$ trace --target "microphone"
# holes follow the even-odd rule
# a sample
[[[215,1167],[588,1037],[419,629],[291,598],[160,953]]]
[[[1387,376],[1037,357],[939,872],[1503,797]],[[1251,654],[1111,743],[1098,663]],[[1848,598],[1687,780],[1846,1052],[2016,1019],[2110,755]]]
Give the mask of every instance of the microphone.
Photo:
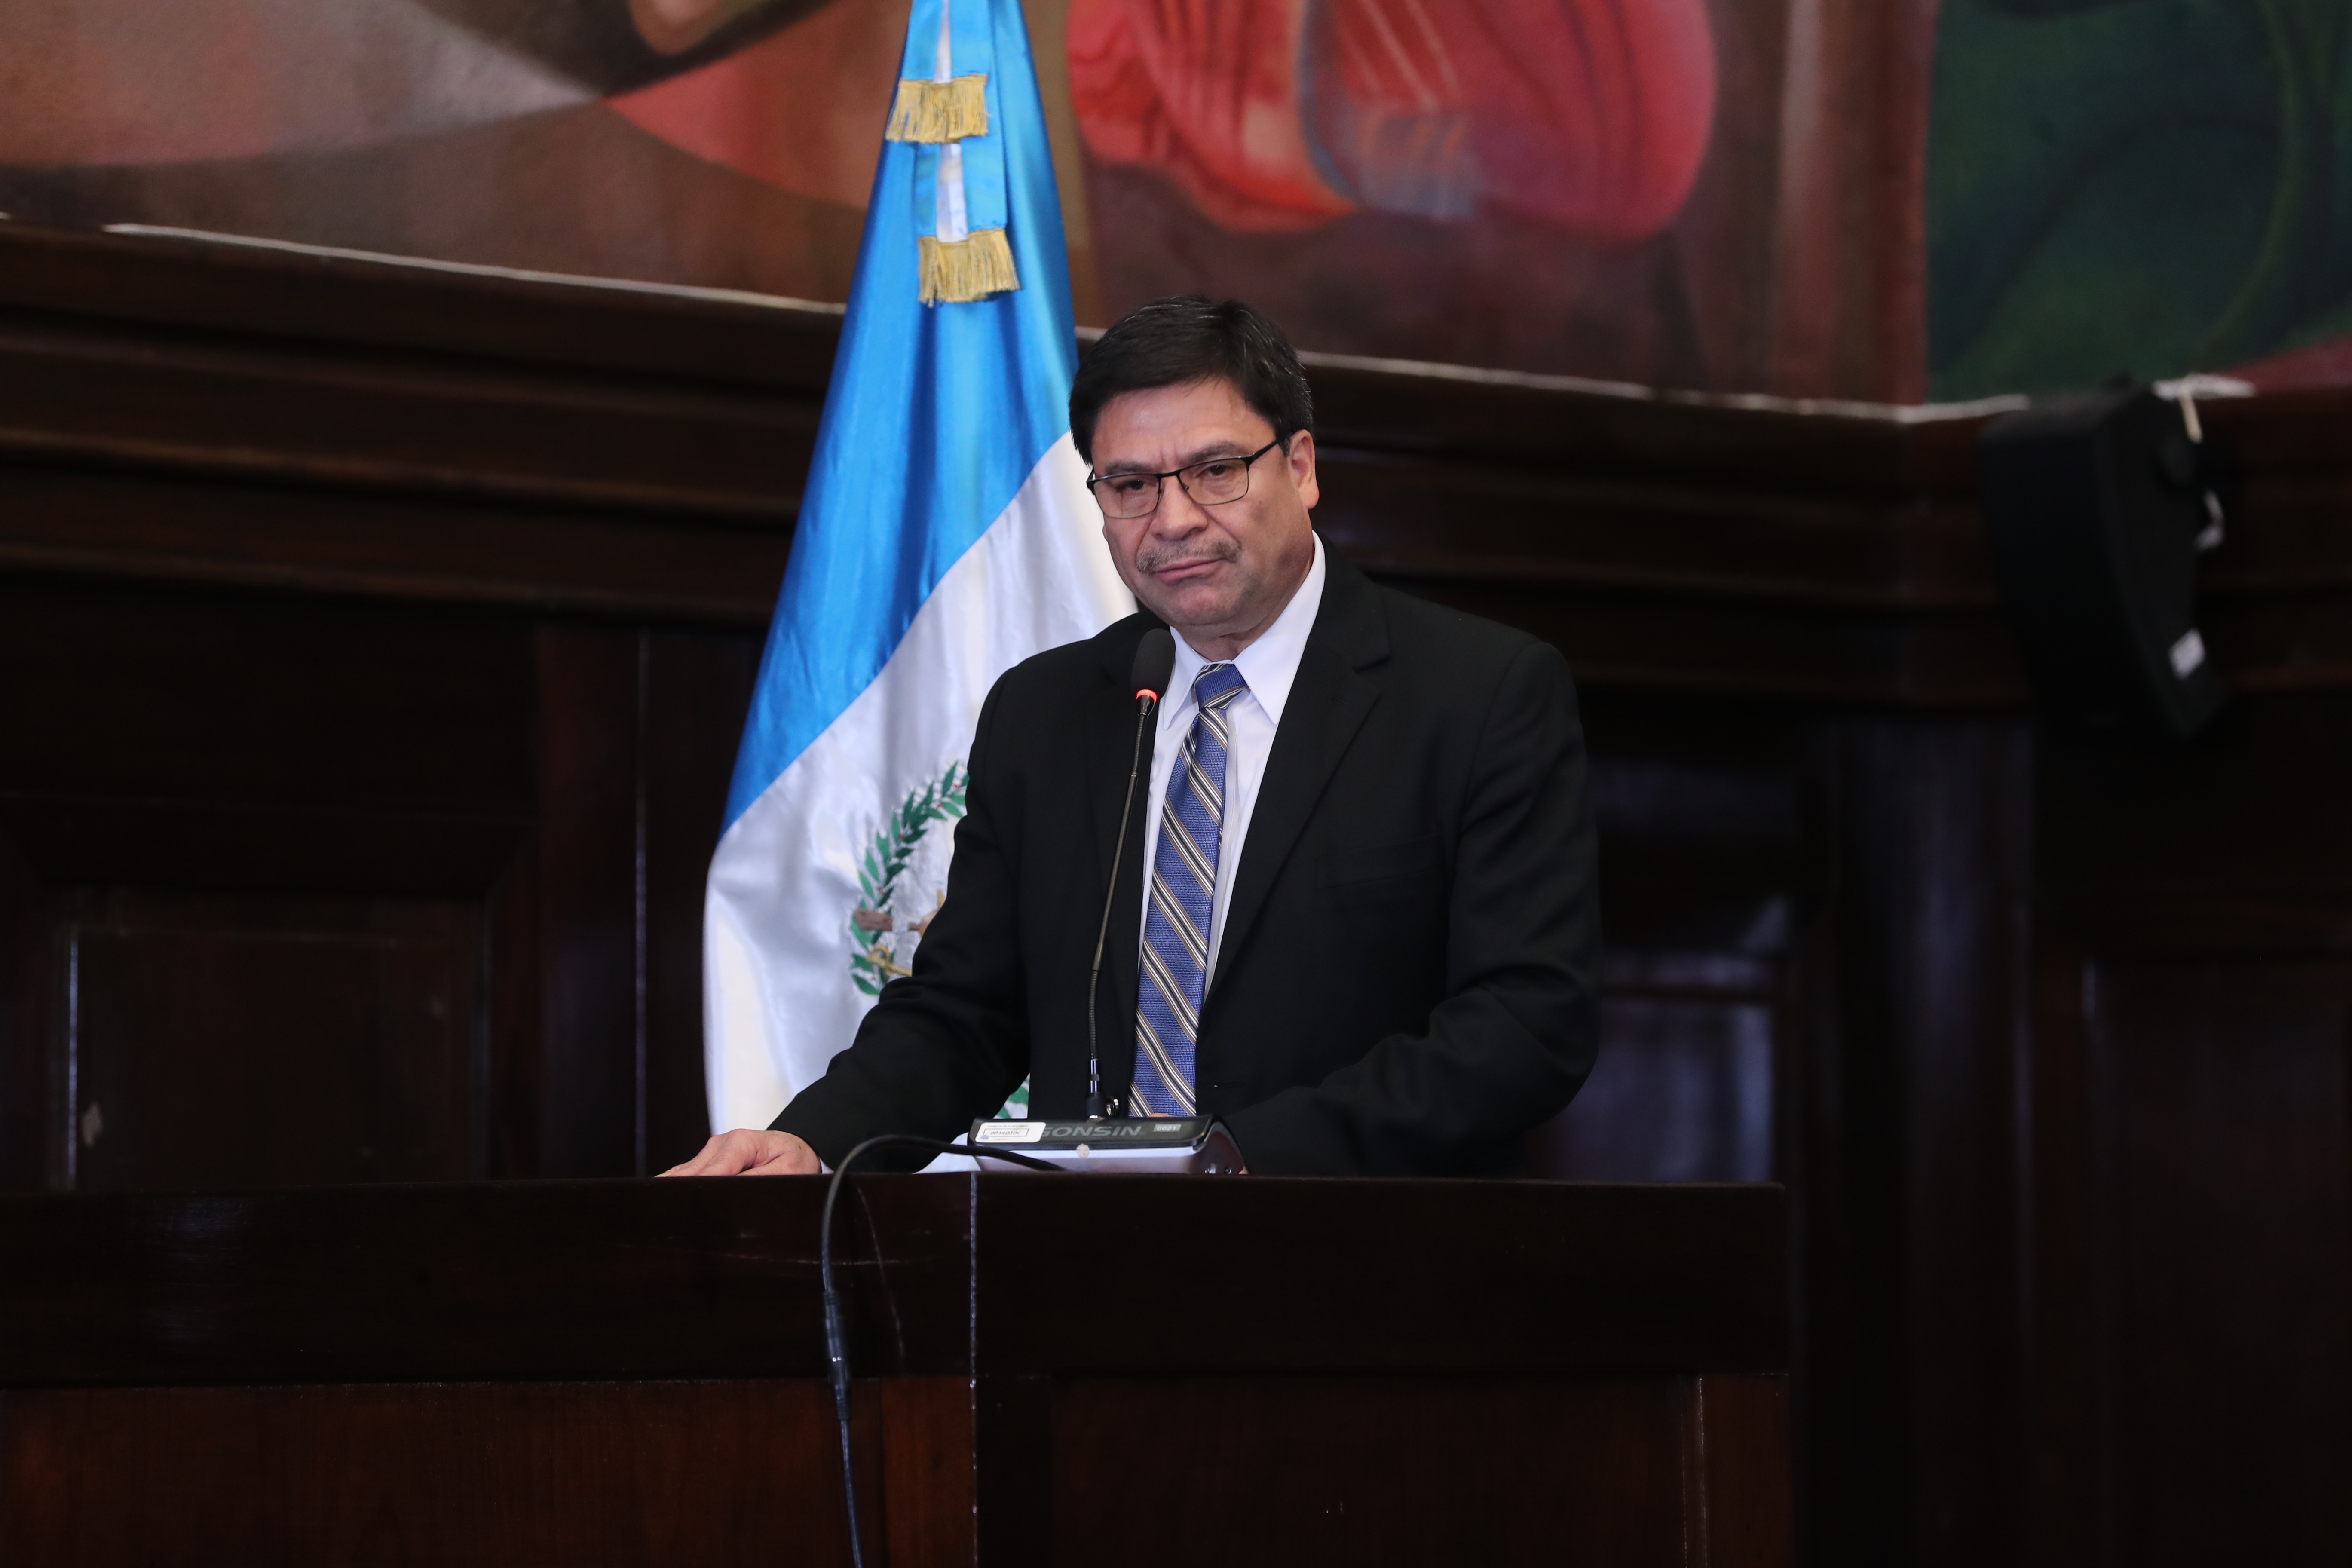
[[[1133,658],[1129,681],[1138,702],[1138,719],[1130,769],[1090,974],[1087,1024],[1089,1044],[1087,1119],[1099,1120],[1106,1115],[1101,1091],[1097,1029],[1099,979],[1110,916],[1118,895],[1118,878],[1139,770],[1140,747],[1149,723],[1172,674],[1175,654],[1173,635],[1164,627],[1153,627],[1143,635]]]

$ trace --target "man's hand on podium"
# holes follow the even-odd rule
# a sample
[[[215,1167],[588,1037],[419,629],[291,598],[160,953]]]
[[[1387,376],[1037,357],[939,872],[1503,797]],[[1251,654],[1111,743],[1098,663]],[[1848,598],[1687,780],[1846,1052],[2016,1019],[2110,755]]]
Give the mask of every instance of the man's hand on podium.
[[[692,1159],[660,1173],[665,1176],[818,1174],[823,1167],[813,1149],[797,1136],[778,1131],[739,1129],[710,1138],[701,1152]]]

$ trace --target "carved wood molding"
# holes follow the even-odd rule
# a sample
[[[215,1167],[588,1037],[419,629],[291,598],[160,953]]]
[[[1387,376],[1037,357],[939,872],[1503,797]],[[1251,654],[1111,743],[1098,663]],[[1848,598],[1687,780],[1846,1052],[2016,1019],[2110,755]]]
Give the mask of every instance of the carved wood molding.
[[[840,325],[836,309],[427,268],[385,260],[0,226],[0,570],[188,580],[757,626],[773,605]],[[2017,706],[2027,695],[1998,602],[1973,495],[1974,438],[1988,413],[1676,395],[1566,380],[1310,355],[1326,488],[1318,521],[1334,546],[1387,580],[1556,640],[1587,685],[1941,709]],[[2299,392],[2212,407],[2207,422],[2238,461],[2231,540],[2208,565],[2210,642],[2236,685],[2261,691],[2352,685],[2352,485],[2336,440],[2352,395]]]

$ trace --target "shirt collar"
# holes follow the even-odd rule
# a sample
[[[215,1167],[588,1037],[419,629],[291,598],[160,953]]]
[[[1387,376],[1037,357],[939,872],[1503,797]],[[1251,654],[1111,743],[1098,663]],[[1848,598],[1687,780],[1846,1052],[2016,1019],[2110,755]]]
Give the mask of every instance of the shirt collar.
[[[1324,547],[1318,534],[1313,537],[1313,558],[1307,574],[1273,624],[1234,659],[1252,696],[1277,726],[1319,608],[1326,575]],[[1192,684],[1207,663],[1180,634],[1175,639],[1176,659],[1171,674],[1171,689],[1185,696],[1163,710],[1170,717],[1190,699]]]

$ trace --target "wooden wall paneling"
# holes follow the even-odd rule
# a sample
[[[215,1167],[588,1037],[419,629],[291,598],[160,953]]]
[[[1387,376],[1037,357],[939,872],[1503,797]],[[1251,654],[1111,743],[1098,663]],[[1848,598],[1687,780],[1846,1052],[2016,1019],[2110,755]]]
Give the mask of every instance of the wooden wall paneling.
[[[1627,692],[1605,689],[1579,691],[1591,763],[1590,787],[1596,817],[1606,935],[1612,950],[1769,954],[1785,952],[1798,900],[1816,899],[1823,888],[1812,824],[1812,720],[1802,708]]]
[[[1992,610],[1997,602],[1976,511],[1964,496],[1922,498],[1924,485],[1909,475],[1872,485],[1841,473],[1795,474],[1776,485],[1739,472],[1717,474],[1666,462],[1642,466],[1573,453],[1566,463],[1533,461],[1526,452],[1486,462],[1467,452],[1433,453],[1339,446],[1336,440],[1318,445],[1318,468],[1329,499],[1317,519],[1365,564],[1402,574],[1673,590],[1731,599],[1827,605]],[[1660,426],[1696,425],[1698,410],[1654,409]],[[1856,420],[1854,447],[1895,437]]]
[[[597,375],[489,360],[378,351],[348,340],[327,352],[239,334],[198,333],[79,317],[26,320],[0,314],[0,427],[16,457],[163,466],[236,476],[731,514],[745,521],[786,519],[794,495],[777,482],[805,465],[814,426],[804,396],[685,386],[642,375]]]
[[[47,233],[13,226],[0,242],[0,566],[642,613],[759,626],[772,608],[838,329],[838,310],[446,273],[394,264],[154,240]]]
[[[1601,1562],[1688,1562],[1714,1524],[1783,1568],[1786,1510],[1757,1479],[1775,1468],[1787,1335],[1785,1202],[1778,1188],[1444,1182],[1108,1183],[885,1176],[856,1180],[837,1262],[856,1365],[854,1435],[871,1536],[898,1563],[971,1563],[972,1509],[1034,1502],[982,1544],[988,1563],[1100,1556],[1101,1521],[1116,1521],[1119,1561],[1319,1561],[1318,1545],[1388,1564],[1582,1552]],[[664,1562],[690,1546],[724,1561],[840,1550],[816,1528],[837,1494],[813,1247],[823,1182],[562,1182],[0,1199],[0,1540],[35,1561],[141,1561],[172,1540],[187,1554],[247,1561],[476,1561],[489,1552]],[[1087,1289],[1070,1289],[1068,1237],[1097,1237],[1107,1256],[1154,1246],[1206,1267],[1090,1272]]]
[[[38,989],[40,1029],[17,1037],[13,1077],[40,1069],[56,1080],[49,1180],[100,1184],[454,1178],[477,1173],[478,1066],[472,1058],[483,959],[477,899],[520,839],[530,808],[528,644],[492,618],[358,603],[21,579],[0,585],[0,824],[32,882],[14,900],[40,925],[16,951],[51,950]]]
[[[490,998],[473,1028],[476,1090],[492,1103],[466,1110],[471,1152],[432,1173],[624,1173],[640,1168],[654,1114],[671,1159],[701,1135],[698,917],[700,879],[717,827],[758,645],[751,636],[520,619],[494,614],[345,601],[22,579],[0,587],[0,650],[21,675],[0,691],[0,720],[15,742],[0,758],[0,821],[16,852],[33,857],[11,905],[19,920],[50,922],[44,889],[220,889],[234,900],[184,906],[163,925],[201,945],[194,921],[216,917],[236,952],[278,936],[320,896],[372,898],[396,925],[401,900],[422,900],[456,920],[447,900],[487,901],[471,954],[436,981],[440,997]],[[205,963],[161,960],[153,923],[93,937],[94,1013],[127,1028],[172,1029],[176,985],[199,984]],[[9,1070],[26,1085],[47,1077],[47,1027],[24,1025]],[[26,1019],[64,994],[55,977],[11,987],[10,1007]],[[26,975],[52,938],[47,926],[21,929],[12,962]],[[657,668],[669,722],[656,751],[650,719]],[[378,942],[336,913],[321,940]],[[149,1045],[121,1038],[110,1061],[149,1060]],[[266,891],[294,901],[266,919],[254,900]],[[133,1163],[148,1180],[175,1181],[170,1163]],[[310,1178],[360,1179],[361,1166],[339,1163]],[[364,963],[343,976],[353,985],[386,983]],[[656,994],[654,948],[666,964]],[[121,963],[132,948],[155,962]]]
[[[1533,1138],[1533,1173],[1565,1180],[1657,1181],[1766,1181],[1775,1177],[1778,1049],[1781,1035],[1775,1008],[1779,967],[1773,961],[1737,955],[1617,953],[1605,963],[1599,1061],[1574,1101]]]
[[[1054,1518],[1053,1433],[1054,1379],[1043,1376],[978,1376],[971,1380],[975,1451],[982,1458],[977,1500],[976,1555],[982,1564],[1019,1563],[1034,1559],[1039,1535],[1038,1522]]]
[[[463,488],[530,487],[538,491],[678,506],[695,493],[755,516],[785,514],[797,488],[777,482],[803,470],[841,319],[835,307],[717,300],[660,291],[459,275],[387,262],[11,228],[0,269],[0,422],[9,448],[159,456],[230,472],[303,466],[370,482],[466,480]]]
[[[58,1131],[64,1120],[62,1087],[51,1082],[56,1060],[47,1008],[58,988],[52,979],[55,958],[44,891],[10,834],[0,829],[0,1192],[34,1189],[61,1183],[63,1152]]]
[[[702,912],[707,870],[719,834],[736,753],[762,646],[755,634],[656,629],[647,633],[646,696],[643,735],[644,819],[643,860],[646,1030],[643,1111],[646,1168],[656,1172],[691,1156],[710,1131],[703,1063]]]
[[[958,1566],[976,1560],[977,1443],[973,1380],[960,1377],[876,1379],[853,1395],[863,1394],[870,1408],[878,1406],[882,1461],[861,1471],[861,1494],[872,1490],[877,1526],[866,1539],[881,1547],[879,1560],[889,1564]],[[866,1512],[867,1497],[860,1495],[861,1517]]]
[[[1691,1443],[1706,1506],[1700,1517],[1706,1530],[1704,1568],[1765,1568],[1769,1564],[1793,1562],[1795,1494],[1787,1438],[1790,1426],[1790,1381],[1787,1377],[1717,1375],[1694,1378],[1691,1416],[1697,1428]]]
[[[279,895],[110,891],[61,898],[71,970],[62,1046],[75,1089],[71,1124],[76,1188],[243,1187],[391,1180],[457,1180],[471,1175],[479,919],[472,905],[458,900],[300,899]]]
[[[2040,877],[2051,900],[2076,930],[2105,946],[2125,937],[2137,903],[2182,900],[2268,900],[2285,909],[2314,895],[2340,898],[2352,893],[2352,700],[2337,692],[2276,695],[2239,701],[2195,741],[2177,748],[2100,734],[2054,734],[2046,741],[2038,810],[2048,828]],[[2154,922],[2141,942],[2178,948],[2191,938],[2187,925]],[[2234,942],[2237,937],[2217,929],[2206,940]]]
[[[2352,959],[2149,957],[2097,960],[2084,973],[2095,1115],[2113,1123],[2096,1141],[2094,1205],[2106,1237],[2095,1265],[2109,1271],[2097,1292],[2099,1483],[2095,1515],[2103,1557],[2154,1565],[2207,1563],[2221,1557],[2284,1562],[2343,1561],[2352,1547],[2352,1436],[2342,1420],[2352,1390]]]
[[[541,967],[540,848],[536,833],[528,835],[499,872],[485,900],[487,998],[476,1047],[483,1075],[482,1129],[476,1146],[481,1170],[491,1178],[529,1178],[542,1170],[545,1131],[542,1037],[547,999]]]
[[[1773,1374],[1790,1348],[1785,1195],[1778,1187],[1441,1181],[1104,1184],[982,1177],[981,1185],[883,1175],[858,1179],[836,1222],[836,1269],[855,1364],[869,1375],[1020,1378],[1073,1375],[1366,1373],[1638,1375],[1678,1368]],[[0,1292],[0,1386],[822,1376],[826,1367],[814,1255],[824,1184],[605,1181],[382,1185],[236,1194],[0,1195],[0,1243],[16,1264]],[[1069,1286],[1069,1237],[1097,1237],[1106,1257],[1157,1247],[1208,1263],[1173,1271],[1094,1269],[1082,1291]],[[1297,1254],[1304,1237],[1318,1248],[1315,1268],[1260,1267]]]
[[[2035,1568],[2071,1568],[2095,1560],[2100,1461],[2096,1412],[2098,1363],[2103,1345],[2096,1294],[2108,1272],[2095,1262],[2108,1239],[2094,1206],[2094,1171],[2103,1163],[2093,1137],[2112,1131],[2112,1121],[2093,1117],[2085,994],[2086,956],[2061,927],[2046,921],[2033,934],[2027,1163],[2032,1182],[2021,1205],[2026,1229],[2029,1432],[2021,1448],[2031,1466],[2024,1562]]]
[[[1555,1372],[1580,1373],[1681,1368],[1771,1373],[1786,1362],[1790,1340],[1785,1194],[1778,1186],[1485,1183],[1471,1201],[1453,1197],[1465,1184],[1443,1180],[1306,1180],[1276,1184],[1060,1183],[1009,1178],[982,1186],[973,1223],[988,1242],[976,1284],[983,1376],[1156,1373]],[[1104,1268],[1077,1294],[1068,1289],[1068,1237],[1082,1236],[1105,1257],[1148,1257],[1174,1248],[1180,1233],[1202,1238],[1197,1265],[1174,1272]],[[1294,1247],[1307,1236],[1333,1245],[1312,1275],[1253,1273],[1237,1264],[1261,1247]],[[1450,1203],[1477,1203],[1479,1224],[1466,1230],[1433,1223]]]
[[[538,804],[535,963],[542,993],[536,1039],[511,1041],[511,1048],[536,1053],[540,1129],[535,1175],[562,1176],[643,1174],[644,1159],[639,1119],[646,1041],[639,900],[642,874],[642,714],[646,678],[646,633],[625,626],[543,623],[536,629]]]
[[[1769,1009],[1778,1100],[1771,1161],[1794,1184],[1802,1254],[1804,1528],[1824,1562],[2001,1557],[2017,1531],[2016,1410],[2033,1417],[2034,1551],[2072,1562],[2095,1546],[2101,1486],[2161,1464],[2086,1415],[2130,1379],[2110,1364],[2121,1229],[2187,1202],[2176,1186],[2115,1184],[2132,1138],[2190,1125],[2146,1072],[2094,1073],[2081,984],[2157,950],[2207,966],[2261,951],[2328,963],[2352,950],[2352,723],[2335,695],[2352,679],[2342,392],[2289,394],[2208,406],[2208,426],[2234,460],[2230,538],[2204,572],[2213,653],[2247,700],[2178,752],[2020,737],[2026,690],[2002,625],[1970,492],[1979,411],[1920,415],[1594,387],[1555,379],[1316,358],[1331,542],[1393,583],[1524,626],[1565,648],[1586,694],[1602,811],[1614,1062],[1670,1040],[1717,1119]],[[664,1163],[699,1135],[698,946],[690,926],[839,321],[827,312],[10,226],[0,247],[0,829],[24,863],[0,888],[16,1053],[0,1071],[0,1120],[50,1072],[22,1042],[57,1037],[71,922],[117,910],[230,945],[311,923],[347,956],[419,920],[477,922],[474,1170],[517,1175]],[[1905,60],[1924,8],[1863,20],[1792,5],[1791,60]],[[1849,317],[1796,315],[1775,326],[1780,348],[1839,374],[1904,374],[1850,358]],[[2267,1029],[2299,991],[2255,967],[2240,1013]],[[1819,174],[1822,128],[1788,127],[1784,180]],[[1860,124],[1918,112],[1878,86],[1847,84]],[[1881,160],[1904,143],[1883,124],[1835,158]],[[1717,1131],[1710,1169],[1744,1171],[1753,1151]],[[2145,1025],[2098,1036],[2129,1068]],[[1826,300],[1814,277],[1777,285],[1783,300]],[[2015,1011],[2034,948],[2032,1029]],[[2014,775],[2039,774],[2028,833]]]
[[[756,302],[583,279],[557,283],[457,272],[380,260],[155,237],[109,236],[13,224],[0,250],[0,298],[25,310],[228,332],[299,344],[343,342],[492,360],[510,360],[797,390],[821,396],[827,382],[842,308],[781,300]]]
[[[1966,499],[1970,492],[1975,435],[1988,411],[1982,408],[1896,409],[1889,405],[1693,394],[1556,376],[1307,353],[1301,356],[1316,389],[1318,446],[1391,452],[1482,466],[1500,463],[1590,476],[1652,473],[1672,486],[1748,482],[1760,495],[1922,492]]]
[[[610,615],[638,614],[757,628],[772,614],[790,542],[788,521],[747,523],[729,516],[701,527],[685,506],[667,512],[605,509],[528,496],[488,500],[453,484],[454,494],[414,494],[351,478],[334,485],[310,474],[222,476],[177,468],[160,458],[140,465],[52,456],[0,466],[0,567],[28,573],[86,574],[134,581],[215,584],[287,591]]]
[[[1423,374],[1326,358],[1312,363],[1327,485],[1317,521],[1336,547],[1379,576],[1444,603],[1525,627],[1561,647],[1584,687],[1951,709],[2019,705],[2027,689],[2004,625],[1971,491],[1977,412],[1905,419],[1854,405],[1811,410],[1752,400],[1601,389],[1570,380],[1431,368]]]
[[[758,625],[769,608],[839,321],[834,310],[436,272],[384,262],[12,228],[0,250],[0,345],[81,385],[113,387],[132,366],[133,396],[73,396],[9,416],[7,483],[47,488],[0,511],[0,558],[30,565],[467,596]],[[1891,703],[2016,703],[2024,690],[2000,627],[1969,493],[1979,410],[1922,417],[1864,405],[1655,393],[1544,377],[1313,356],[1322,433],[1333,469],[1323,520],[1336,541],[1383,572],[1495,590],[1528,575],[1592,598],[1558,626],[1625,611],[1570,646],[1588,678],[1687,689],[1769,689]],[[2264,589],[2272,564],[2315,548],[2340,568],[2347,548],[2326,521],[2337,394],[2286,394],[2211,415],[2247,469],[2230,543],[2213,563],[2217,655],[2258,680],[2306,679],[2311,641],[2333,624]],[[1864,26],[1830,6],[1798,6],[1789,48],[1808,69],[1916,74],[1925,9],[1909,5]],[[1871,76],[1855,112],[1879,128],[1851,149],[1896,186],[1916,176],[1916,101],[1885,96]],[[93,486],[163,482],[226,500],[202,529],[124,521],[135,508],[80,497]],[[289,500],[305,489],[345,520],[333,531],[302,529]],[[1696,658],[1708,606],[1751,619]],[[1776,594],[1811,614],[1769,616],[1749,600]],[[1638,635],[1661,615],[1682,617],[1670,637]],[[1789,666],[1758,686],[1755,659]]]
[[[1120,1542],[1120,1560],[1136,1564],[1191,1564],[1211,1542],[1217,1560],[1234,1563],[1500,1562],[1512,1541],[1548,1540],[1561,1561],[1682,1566],[1685,1433],[1675,1379],[1518,1377],[1483,1379],[1209,1377],[1062,1379],[1055,1390],[1053,1540]],[[1208,1435],[1192,1465],[1139,1464],[1155,1432],[1173,1426]],[[1418,1485],[1382,1483],[1380,1456],[1404,1443],[1417,1451]]]
[[[515,977],[494,1036],[509,1057],[498,1068],[505,1112],[538,1122],[509,1129],[500,1168],[539,1175],[646,1174],[690,1155],[709,1131],[701,1057],[700,915],[704,877],[715,843],[761,644],[748,635],[551,622],[538,631],[541,825],[529,859],[499,891],[499,930],[522,948],[503,954]]]
[[[37,873],[50,884],[275,888],[291,891],[439,895],[476,892],[495,872],[532,805],[530,755],[516,717],[527,711],[531,679],[527,640],[513,622],[448,610],[404,611],[378,604],[246,594],[194,595],[153,587],[20,578],[0,584],[0,813]]]
[[[2189,746],[2159,749],[2125,738],[2060,731],[2046,735],[2039,785],[2044,921],[2035,1024],[2037,1561],[2340,1561],[2351,1530],[2341,1482],[2352,1458],[2339,1415],[2352,1387],[2352,844],[2341,809],[2352,774],[2352,700],[2338,692],[2245,698]]]
[[[0,1397],[0,1515],[13,1559],[68,1568],[105,1568],[186,1560],[189,1543],[234,1544],[240,1561],[258,1563],[688,1563],[847,1562],[829,1388],[821,1377],[746,1381],[447,1384],[11,1391]],[[881,1421],[858,1422],[861,1474],[884,1473]],[[884,1543],[879,1490],[865,1512],[869,1551]],[[336,1440],[317,1440],[324,1419]]]
[[[1532,1167],[1547,1176],[1615,1180],[1769,1180],[1782,1176],[1778,1121],[1785,1041],[1784,994],[1799,913],[1817,891],[1805,826],[1806,727],[1796,713],[1766,714],[1720,702],[1640,700],[1605,690],[1584,697],[1606,933],[1601,1052],[1593,1076],[1569,1108],[1529,1142]]]
[[[1801,1204],[1802,1513],[1809,1552],[1823,1562],[1971,1563],[2013,1559],[2020,1548],[2025,1490],[2015,1451],[2024,1420],[2018,1049],[2031,872],[2031,745],[2021,722],[1853,719],[1823,728],[1822,763],[1831,881],[1816,973],[1805,976],[1800,1146],[1793,1163]]]

